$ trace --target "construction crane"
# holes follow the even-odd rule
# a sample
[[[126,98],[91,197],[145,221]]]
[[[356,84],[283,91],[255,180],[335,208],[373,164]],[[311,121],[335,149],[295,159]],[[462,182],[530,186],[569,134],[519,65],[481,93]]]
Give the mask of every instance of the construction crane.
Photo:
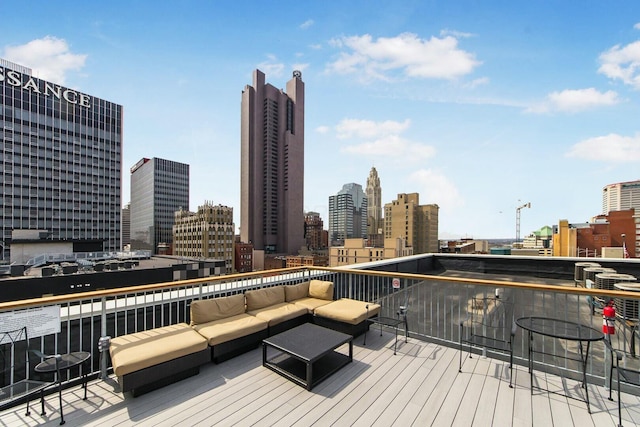
[[[518,247],[519,242],[520,238],[520,224],[521,210],[525,208],[531,208],[531,204],[532,203],[528,202],[516,208],[516,239],[514,247]]]

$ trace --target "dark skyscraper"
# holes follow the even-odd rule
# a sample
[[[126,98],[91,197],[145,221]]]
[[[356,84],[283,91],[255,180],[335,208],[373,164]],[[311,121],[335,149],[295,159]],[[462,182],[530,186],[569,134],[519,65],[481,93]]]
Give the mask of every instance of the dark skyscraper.
[[[256,69],[253,74],[253,86],[247,85],[242,93],[241,130],[241,204],[240,235],[243,242],[252,243],[255,249],[271,253],[297,254],[304,243],[304,213],[303,209],[304,191],[304,85],[299,71],[294,71],[292,79],[287,82],[285,92],[265,82],[265,74]]]
[[[130,236],[132,250],[141,249],[150,250],[154,253],[158,253],[158,244],[165,243],[170,247],[173,240],[172,229],[175,219],[175,212],[181,208],[189,210],[189,165],[159,158],[143,158],[131,168]]]

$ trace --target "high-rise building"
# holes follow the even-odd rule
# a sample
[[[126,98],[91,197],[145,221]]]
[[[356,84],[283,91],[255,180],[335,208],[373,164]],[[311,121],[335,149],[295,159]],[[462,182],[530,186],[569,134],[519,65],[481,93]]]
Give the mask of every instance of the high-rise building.
[[[401,193],[398,198],[390,203],[385,204],[384,226],[385,228],[385,239],[394,238],[402,238],[406,240],[408,245],[413,247],[413,254],[430,253],[437,253],[439,249],[438,236],[438,216],[439,208],[437,204],[419,205],[419,193],[411,193],[407,194]]]
[[[637,213],[640,213],[640,180],[624,182],[606,185],[603,189],[602,214],[606,215],[611,211],[617,211],[629,209],[635,209]]]
[[[162,248],[171,247],[172,241],[172,230],[175,212],[182,208],[189,210],[189,165],[173,161],[157,158],[143,158],[131,168],[131,197],[130,206],[131,228],[131,250],[139,249],[150,250],[154,253],[158,253],[158,245],[162,244]]]
[[[367,212],[368,219],[367,230],[368,236],[371,246],[381,246],[383,242],[383,225],[381,193],[381,189],[380,180],[376,168],[372,167],[369,175],[367,179],[366,189],[367,203],[368,201]]]
[[[121,173],[122,151],[122,106],[33,76],[29,68],[0,59],[0,201],[0,239],[3,249],[9,249],[12,230],[45,230],[51,240],[86,241],[85,248],[100,246],[104,251],[121,250]],[[2,258],[9,259],[8,253]]]
[[[126,204],[122,210],[122,214],[121,219],[122,223],[121,228],[122,226],[122,244],[123,250],[127,245],[127,248],[130,244],[130,204]]]
[[[348,183],[335,195],[329,196],[329,240],[331,246],[340,245],[344,244],[344,239],[357,238],[367,238],[367,199],[361,185],[354,183]]]
[[[315,212],[306,212],[305,215],[305,238],[308,250],[313,250],[322,249],[326,247],[323,240],[323,222],[321,217],[319,213]]]
[[[235,225],[233,221],[233,208],[207,202],[203,205],[198,207],[197,213],[182,209],[175,212],[175,222],[173,226],[173,254],[177,256],[216,259],[224,260],[227,273],[234,271],[234,255]]]
[[[304,211],[303,207],[304,185],[304,85],[299,71],[293,71],[293,78],[286,83],[286,92],[265,82],[265,74],[256,69],[253,74],[253,86],[247,85],[242,93],[241,114],[241,204],[240,227],[241,241],[253,243],[255,250],[263,250],[268,253],[296,254],[304,244]]]

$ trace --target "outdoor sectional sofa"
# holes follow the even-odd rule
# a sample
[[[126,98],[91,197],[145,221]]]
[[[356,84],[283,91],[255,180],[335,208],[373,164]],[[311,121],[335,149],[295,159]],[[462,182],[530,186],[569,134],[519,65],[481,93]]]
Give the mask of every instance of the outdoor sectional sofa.
[[[356,336],[367,331],[369,324],[367,319],[379,314],[380,305],[349,299],[333,300],[334,288],[333,282],[312,280],[294,285],[276,286],[247,291],[243,294],[191,301],[191,325],[182,324],[116,337],[111,342],[110,351],[113,367],[123,392],[132,391],[134,396],[199,372],[199,366],[210,361],[218,363],[259,346],[263,339],[307,322],[311,322]]]

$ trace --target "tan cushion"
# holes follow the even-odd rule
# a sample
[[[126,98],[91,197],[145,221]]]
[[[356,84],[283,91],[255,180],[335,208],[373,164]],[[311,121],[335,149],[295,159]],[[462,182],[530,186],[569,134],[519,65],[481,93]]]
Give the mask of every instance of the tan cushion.
[[[288,302],[308,297],[309,289],[309,281],[294,285],[288,285],[284,287],[285,291],[285,301]]]
[[[257,318],[248,314],[243,313],[238,315],[206,323],[193,326],[194,330],[206,338],[209,345],[212,346],[238,338],[244,337],[263,330],[267,329],[268,325],[266,321]]]
[[[313,313],[316,308],[333,302],[328,300],[306,297],[308,298],[303,298],[295,300],[294,303],[297,306],[303,307],[307,309],[309,313]]]
[[[247,312],[278,304],[285,302],[285,295],[284,286],[273,286],[275,287],[261,288],[263,289],[245,291],[245,295],[247,308]]]
[[[327,300],[333,300],[334,288],[333,282],[316,280],[311,280],[309,287],[309,297],[317,298]]]
[[[325,305],[319,307],[314,310],[315,315],[355,325],[365,321],[369,317],[377,315],[380,310],[380,305],[378,304],[343,298]]]
[[[240,314],[245,313],[245,298],[243,294],[239,294],[230,296],[202,300],[192,301],[190,306],[191,320],[190,325],[202,324]]]
[[[115,375],[120,376],[200,351],[207,349],[207,340],[185,323],[173,325],[112,338],[109,349]]]
[[[254,316],[269,323],[269,327],[297,317],[305,315],[309,312],[307,309],[291,303],[282,303],[247,312],[249,314]]]

